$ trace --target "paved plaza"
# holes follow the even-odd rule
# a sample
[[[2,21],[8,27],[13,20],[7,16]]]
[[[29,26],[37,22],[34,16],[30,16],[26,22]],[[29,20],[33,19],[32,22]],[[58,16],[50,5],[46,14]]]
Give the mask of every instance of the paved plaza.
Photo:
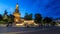
[[[60,34],[60,27],[52,26],[50,27],[33,27],[29,28],[21,27],[0,27],[0,34]]]

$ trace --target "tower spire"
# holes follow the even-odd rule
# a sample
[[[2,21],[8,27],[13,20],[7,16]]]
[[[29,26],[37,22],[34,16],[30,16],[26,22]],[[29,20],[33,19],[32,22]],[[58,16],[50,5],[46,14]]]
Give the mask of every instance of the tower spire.
[[[19,12],[18,0],[17,0],[16,7],[15,11],[18,12]]]
[[[19,12],[19,7],[17,2],[15,12]]]
[[[18,2],[16,5],[16,9],[18,9]]]

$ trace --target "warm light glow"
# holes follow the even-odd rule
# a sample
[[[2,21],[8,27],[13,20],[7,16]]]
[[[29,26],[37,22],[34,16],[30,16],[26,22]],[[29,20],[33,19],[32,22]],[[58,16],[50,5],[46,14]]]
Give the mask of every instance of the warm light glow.
[[[16,24],[16,26],[20,26],[24,24]]]
[[[34,23],[34,25],[39,25],[35,23]]]
[[[16,9],[18,9],[18,3],[16,6]]]
[[[60,26],[60,24],[56,25],[59,26]]]
[[[18,19],[16,19],[16,22],[18,22]]]
[[[34,22],[34,20],[24,20],[24,23],[33,24]]]
[[[15,6],[18,7],[18,4]]]
[[[15,17],[19,17],[21,16],[17,13],[15,13],[14,15]]]

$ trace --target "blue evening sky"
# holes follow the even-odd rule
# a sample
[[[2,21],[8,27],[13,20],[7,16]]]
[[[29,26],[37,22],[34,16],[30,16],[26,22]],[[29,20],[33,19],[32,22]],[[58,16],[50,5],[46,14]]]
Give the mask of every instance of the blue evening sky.
[[[14,10],[15,11],[16,4],[18,1],[19,6],[19,10],[21,14],[21,17],[25,17],[24,16],[26,12],[30,14],[31,13],[33,13],[34,16],[35,13],[39,13],[42,14],[43,17],[47,17],[46,16],[55,18],[59,18],[60,16],[60,0],[17,0],[19,1],[15,0],[0,0],[0,14],[3,14],[5,9],[6,11],[7,9],[8,14],[13,14]]]

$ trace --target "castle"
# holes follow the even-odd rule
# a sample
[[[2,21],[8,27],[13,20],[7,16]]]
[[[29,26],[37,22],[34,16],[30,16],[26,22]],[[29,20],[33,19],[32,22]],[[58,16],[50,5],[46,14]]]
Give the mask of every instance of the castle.
[[[16,25],[17,26],[26,26],[26,23],[28,25],[32,25],[36,26],[39,25],[35,23],[34,20],[25,20],[21,18],[21,14],[19,10],[19,6],[17,2],[16,7],[16,8],[13,14],[14,16],[14,22]]]

